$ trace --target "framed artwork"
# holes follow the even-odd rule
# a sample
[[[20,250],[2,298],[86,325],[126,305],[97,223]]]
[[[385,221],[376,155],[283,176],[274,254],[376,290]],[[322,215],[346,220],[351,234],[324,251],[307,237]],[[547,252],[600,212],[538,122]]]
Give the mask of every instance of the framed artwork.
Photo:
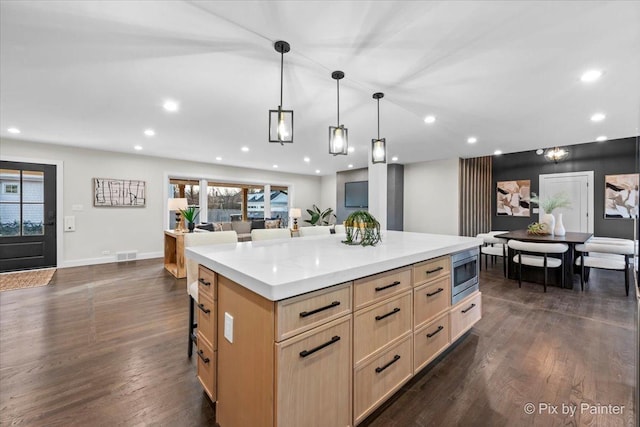
[[[618,175],[606,175],[605,180],[604,199],[605,203],[604,210],[604,215],[605,219],[621,218],[626,219],[634,218],[638,216],[638,198],[639,174],[622,174]]]
[[[501,181],[497,182],[497,216],[503,216],[530,217],[530,180],[515,180],[513,181]]]
[[[146,186],[145,181],[101,178],[93,178],[94,193],[93,204],[96,207],[144,207],[146,202]]]

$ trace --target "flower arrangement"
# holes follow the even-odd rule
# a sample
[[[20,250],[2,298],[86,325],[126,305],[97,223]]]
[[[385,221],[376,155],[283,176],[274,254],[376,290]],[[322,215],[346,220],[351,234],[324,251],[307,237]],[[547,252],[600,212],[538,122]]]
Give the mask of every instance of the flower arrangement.
[[[564,192],[560,192],[555,194],[550,197],[540,200],[536,193],[532,193],[533,197],[530,199],[531,203],[536,203],[543,209],[545,213],[551,214],[555,209],[562,208],[571,208],[571,200],[568,195],[568,194]]]
[[[380,228],[380,224],[373,215],[366,211],[359,210],[352,213],[348,216],[344,223],[346,231],[346,240],[342,241],[342,243],[353,245],[372,246],[381,241]]]

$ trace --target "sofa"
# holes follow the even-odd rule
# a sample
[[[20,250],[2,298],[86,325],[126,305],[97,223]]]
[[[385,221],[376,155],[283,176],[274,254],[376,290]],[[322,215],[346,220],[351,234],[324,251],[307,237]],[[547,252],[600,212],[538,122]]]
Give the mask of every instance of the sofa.
[[[234,231],[237,233],[239,242],[247,241],[251,240],[251,229],[280,228],[280,219],[258,219],[260,220],[242,221],[219,222],[207,223],[202,223],[195,226],[200,231],[207,231],[211,232],[220,231]]]

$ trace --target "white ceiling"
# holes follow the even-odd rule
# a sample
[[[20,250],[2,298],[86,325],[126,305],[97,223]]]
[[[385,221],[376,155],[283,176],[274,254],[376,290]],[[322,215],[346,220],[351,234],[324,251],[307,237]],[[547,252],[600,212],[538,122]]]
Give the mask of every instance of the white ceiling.
[[[593,1],[539,2],[298,1],[231,2],[147,1],[1,1],[0,6],[0,134],[4,137],[264,169],[313,174],[366,166],[371,138],[376,137],[376,104],[371,95],[379,90],[386,94],[381,101],[381,136],[387,138],[389,157],[398,155],[400,163],[492,154],[497,149],[509,152],[594,141],[601,134],[611,139],[638,135],[640,113],[640,2],[597,2]],[[268,143],[268,110],[278,108],[280,56],[272,47],[276,40],[287,40],[292,50],[284,56],[284,107],[295,110],[295,142],[284,146]],[[336,125],[336,85],[329,75],[339,69],[347,75],[340,85],[341,122],[348,128],[354,154],[334,157],[328,154],[328,125]],[[605,71],[601,80],[589,85],[580,82],[580,74],[593,67]],[[164,99],[176,99],[182,108],[172,115],[161,109]],[[591,123],[591,114],[602,111],[608,116],[602,123]],[[427,113],[438,117],[432,126],[422,122]],[[154,128],[155,138],[142,135],[145,128]],[[7,133],[9,126],[21,129],[19,136]],[[479,138],[475,146],[465,142],[470,135]],[[139,153],[132,148],[139,143],[144,148]],[[240,151],[241,145],[250,147],[248,154]]]

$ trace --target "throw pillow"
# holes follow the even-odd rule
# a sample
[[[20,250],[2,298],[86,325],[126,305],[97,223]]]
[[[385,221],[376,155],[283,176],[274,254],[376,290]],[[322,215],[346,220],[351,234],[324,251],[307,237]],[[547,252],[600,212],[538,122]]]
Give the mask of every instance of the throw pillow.
[[[196,228],[212,232],[214,231],[214,224],[212,223],[202,223],[197,225],[196,224]]]
[[[274,220],[265,220],[265,228],[267,229],[271,229],[280,228],[280,219],[276,219]]]
[[[251,229],[264,229],[265,227],[265,220],[252,220],[251,223]]]

